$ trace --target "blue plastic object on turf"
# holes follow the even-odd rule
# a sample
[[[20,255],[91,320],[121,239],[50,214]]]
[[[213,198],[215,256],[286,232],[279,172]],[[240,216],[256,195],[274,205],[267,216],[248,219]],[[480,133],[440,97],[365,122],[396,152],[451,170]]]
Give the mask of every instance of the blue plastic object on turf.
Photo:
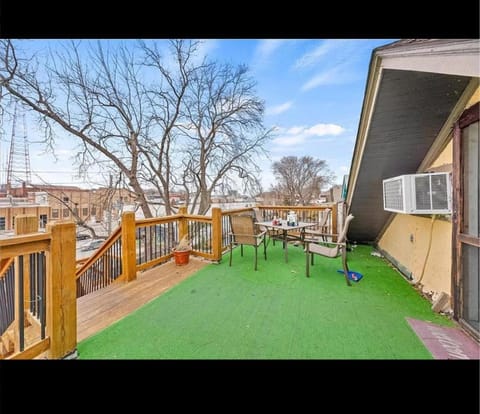
[[[349,281],[350,280],[356,282],[357,282],[363,278],[363,276],[361,273],[353,271],[349,271],[348,274]],[[337,270],[338,273],[344,274],[344,271],[342,270]]]

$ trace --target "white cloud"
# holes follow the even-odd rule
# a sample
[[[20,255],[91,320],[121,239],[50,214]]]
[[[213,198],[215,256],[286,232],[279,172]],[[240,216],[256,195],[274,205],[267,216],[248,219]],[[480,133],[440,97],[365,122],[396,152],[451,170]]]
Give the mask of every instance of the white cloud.
[[[287,133],[290,134],[298,134],[305,130],[306,128],[303,126],[294,126],[287,130]]]
[[[319,136],[332,135],[338,135],[345,131],[345,128],[335,124],[327,124],[319,123],[305,130],[306,135],[315,135]]]
[[[301,90],[306,91],[324,85],[348,83],[358,78],[356,64],[364,52],[366,47],[370,47],[367,41],[360,39],[334,39],[323,41],[300,57],[293,65],[293,70],[311,71],[317,69],[317,73],[313,74],[308,81],[303,84]]]
[[[350,169],[350,167],[348,166],[343,165],[339,167],[339,171],[343,174],[348,174],[348,173]]]
[[[305,69],[313,67],[323,60],[329,65],[333,66],[344,61],[349,60],[357,54],[362,45],[363,40],[343,39],[329,39],[323,41],[318,45],[308,51],[295,62],[293,66],[294,69]]]
[[[334,50],[340,46],[342,42],[345,42],[345,40],[335,40],[325,40],[319,45],[312,49],[307,52],[297,60],[293,66],[294,69],[300,69],[312,66],[320,60],[331,51]]]
[[[340,64],[334,67],[329,68],[322,71],[311,78],[307,82],[302,85],[302,91],[307,91],[323,85],[341,84],[345,84],[350,82],[358,77],[358,76],[352,68],[350,63],[346,63],[344,64]]]
[[[282,127],[277,127],[276,131],[281,133],[282,135],[273,140],[273,149],[274,151],[282,147],[289,147],[306,143],[309,139],[313,137],[336,136],[342,134],[346,129],[337,124],[329,124],[319,123],[310,127],[300,126],[294,126],[287,129]]]
[[[288,110],[292,107],[293,103],[293,101],[287,101],[287,102],[268,108],[267,107],[266,114],[269,115],[277,115],[282,113]]]
[[[340,68],[333,68],[326,70],[319,73],[313,77],[308,81],[304,83],[301,89],[304,91],[310,90],[321,85],[342,83],[341,75],[339,69]]]
[[[274,138],[273,142],[275,146],[287,147],[295,145],[298,145],[306,141],[306,136],[302,134],[298,135],[290,135]]]
[[[299,41],[298,40],[288,39],[265,39],[263,40],[259,40],[254,52],[250,66],[254,71],[261,69],[269,64],[275,55],[277,55],[279,50],[287,45],[292,44]]]
[[[269,58],[272,54],[284,44],[285,44],[286,40],[278,39],[267,39],[263,40],[260,40],[255,52],[256,58],[259,60],[265,60]]]

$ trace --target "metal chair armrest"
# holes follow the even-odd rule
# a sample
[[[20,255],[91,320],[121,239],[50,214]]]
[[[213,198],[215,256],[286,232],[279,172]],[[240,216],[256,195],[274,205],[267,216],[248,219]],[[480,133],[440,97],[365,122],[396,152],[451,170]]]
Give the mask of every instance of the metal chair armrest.
[[[255,234],[251,234],[233,233],[229,232],[228,235],[231,236],[240,236],[253,237],[260,238],[258,237],[263,237],[266,233],[266,231],[263,231],[263,232]]]
[[[340,234],[324,233],[319,231],[306,229],[305,232],[306,233],[320,236],[333,237],[338,237],[339,235]]]
[[[312,243],[324,245],[329,245],[346,246],[346,242],[335,242],[323,241],[315,239],[311,239],[305,238],[304,241],[305,245]]]

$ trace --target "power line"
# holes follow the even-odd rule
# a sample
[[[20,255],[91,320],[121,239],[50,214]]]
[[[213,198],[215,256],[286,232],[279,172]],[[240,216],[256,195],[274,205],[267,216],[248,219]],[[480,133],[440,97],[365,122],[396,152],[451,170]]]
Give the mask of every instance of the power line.
[[[34,173],[52,173],[58,174],[56,173],[71,174],[76,174],[78,173],[70,170],[42,170],[34,169]],[[87,175],[88,174],[93,173],[97,174],[98,173],[102,173],[109,174],[109,172],[104,170],[99,170],[97,171],[88,169]],[[0,168],[0,172],[5,172],[9,170],[5,168]]]

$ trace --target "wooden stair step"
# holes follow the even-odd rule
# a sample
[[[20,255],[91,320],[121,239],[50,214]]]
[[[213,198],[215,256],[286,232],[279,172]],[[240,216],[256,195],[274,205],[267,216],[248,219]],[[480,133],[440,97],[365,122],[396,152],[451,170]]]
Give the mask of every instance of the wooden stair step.
[[[3,358],[7,357],[13,353],[14,351],[14,333],[13,329],[8,329],[0,338],[0,356]]]

